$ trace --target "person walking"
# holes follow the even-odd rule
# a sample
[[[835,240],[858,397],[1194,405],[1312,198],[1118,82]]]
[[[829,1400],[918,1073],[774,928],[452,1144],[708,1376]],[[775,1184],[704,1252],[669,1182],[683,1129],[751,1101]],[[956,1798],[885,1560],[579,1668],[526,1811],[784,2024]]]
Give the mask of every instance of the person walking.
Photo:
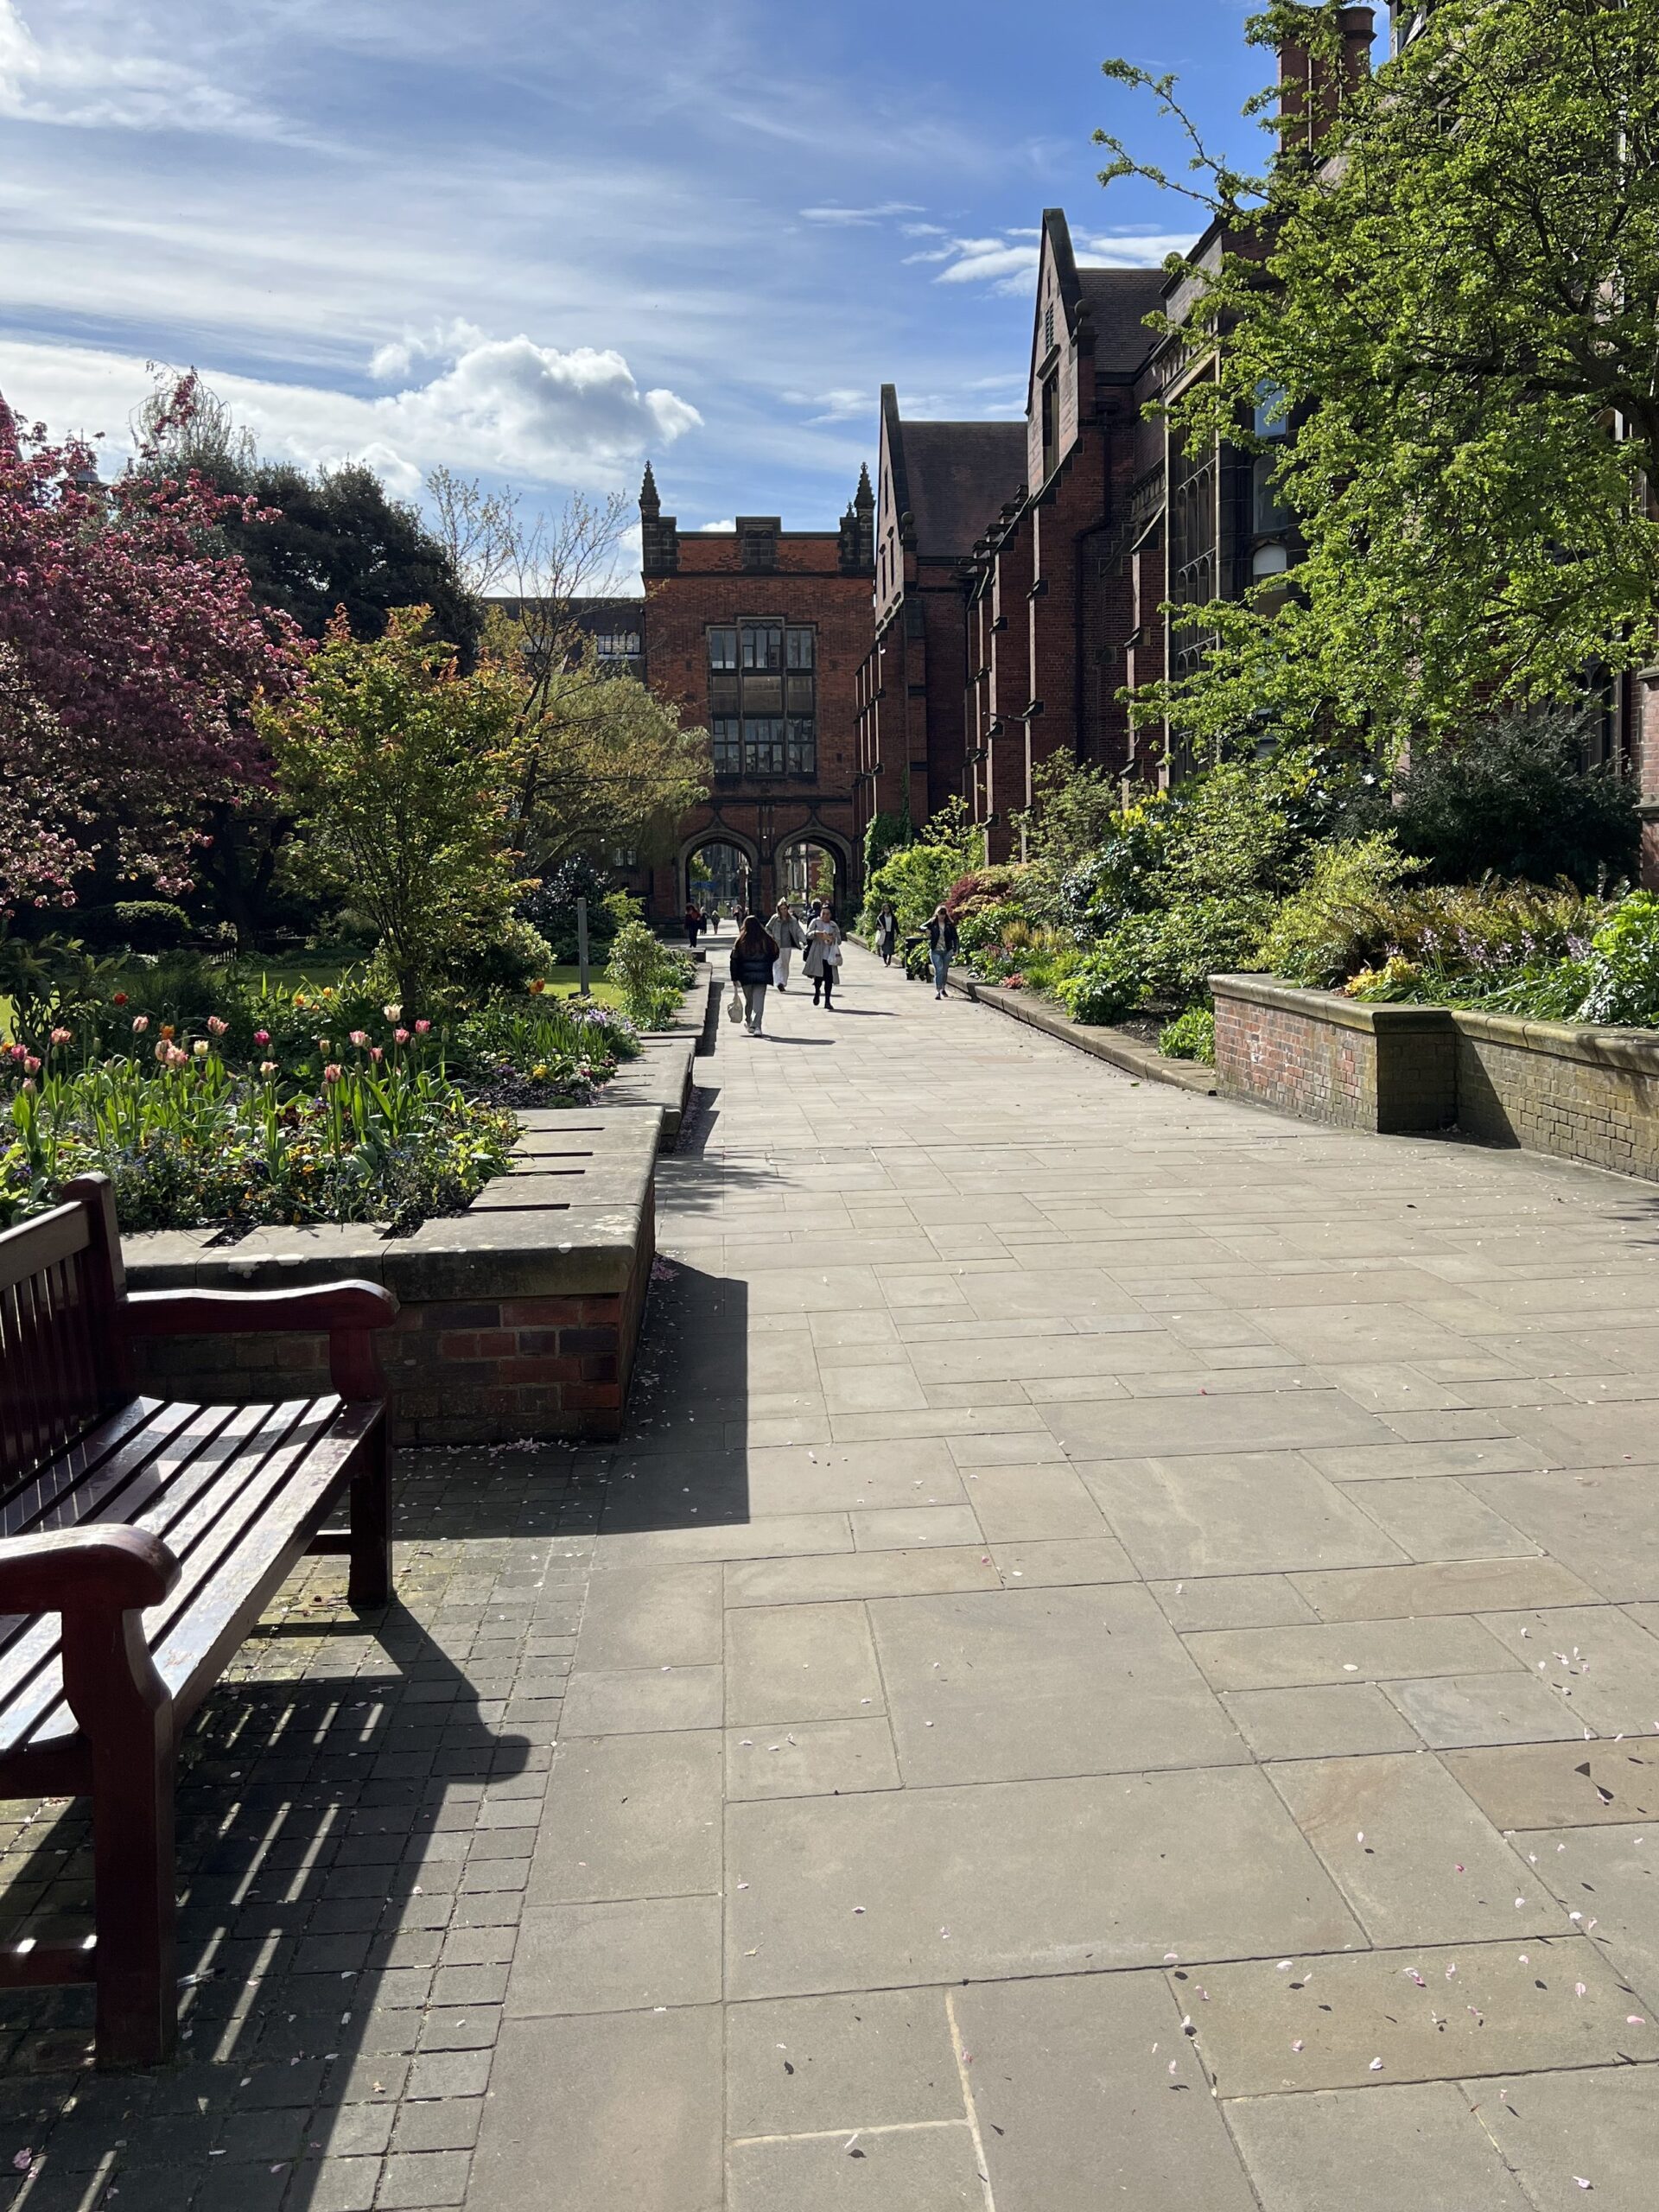
[[[822,901],[808,927],[804,972],[812,977],[814,988],[813,1004],[822,1002],[826,1011],[831,1010],[833,989],[842,960],[841,935],[830,900]]]
[[[897,943],[898,925],[895,912],[890,901],[884,900],[878,915],[875,931],[875,947],[884,964],[890,967]]]
[[[688,900],[683,918],[688,946],[695,952],[702,921],[702,912],[694,900]]]
[[[757,916],[747,916],[734,943],[729,963],[731,979],[741,988],[744,1002],[744,1028],[750,1036],[761,1035],[765,996],[773,972],[775,945]]]
[[[960,938],[956,925],[942,903],[936,909],[927,925],[927,934],[934,980],[936,1001],[945,998],[950,961],[960,949]]]
[[[780,991],[787,991],[793,951],[804,948],[805,938],[785,896],[779,899],[775,913],[765,927],[776,949],[772,982]]]

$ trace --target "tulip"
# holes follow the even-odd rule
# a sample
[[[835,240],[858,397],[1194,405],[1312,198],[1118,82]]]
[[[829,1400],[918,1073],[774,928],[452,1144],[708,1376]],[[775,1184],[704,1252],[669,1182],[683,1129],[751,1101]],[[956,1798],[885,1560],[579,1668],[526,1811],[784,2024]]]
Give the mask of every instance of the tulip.
[[[372,1061],[378,1064],[384,1060],[384,1048],[377,1046],[370,1047],[370,1056]]]
[[[37,1092],[37,1086],[32,1077],[26,1077],[21,1087],[24,1094],[33,1096]]]
[[[209,1016],[207,1020],[207,1026],[211,1035],[215,1038],[222,1037],[228,1032],[229,1023],[218,1016]]]
[[[200,1060],[207,1058],[210,1050],[208,1043],[205,1040],[196,1040],[193,1046],[192,1052],[194,1058]]]
[[[537,978],[531,981],[527,988],[532,995],[539,995],[544,993],[547,988],[545,980]]]
[[[124,992],[116,992],[112,997],[112,1004],[118,1007],[124,1007],[129,1002],[129,995]]]
[[[253,1035],[253,1040],[257,1045],[263,1046],[267,1045],[270,1042],[269,1032],[262,1028],[256,1031]]]
[[[143,1014],[132,1018],[132,1029],[135,1034],[142,1034],[148,1031],[149,1025],[149,1016]]]
[[[324,1083],[330,1084],[336,1084],[341,1080],[343,1071],[339,1064],[331,1063],[325,1065],[322,1071]]]
[[[318,1048],[320,1052],[325,1054],[329,1051],[331,1040],[326,1037],[320,1037],[317,1040]]]
[[[368,1039],[367,1033],[360,1028],[349,1032],[350,1040],[353,1046],[360,1049],[367,1045]]]
[[[394,1041],[400,1046],[405,1045],[410,1041],[410,1033],[406,1027],[399,1027],[394,1030]]]
[[[261,1062],[259,1071],[262,1076],[267,1078],[274,1077],[278,1071],[278,1063],[270,1060]]]
[[[164,1040],[170,1040],[174,1038],[175,1033],[175,1026],[171,1024],[162,1024],[160,1033],[161,1036]]]
[[[73,1031],[67,1027],[60,1027],[54,1028],[50,1033],[51,1042],[55,1046],[66,1046],[73,1041]]]
[[[420,1036],[423,1036],[429,1033],[432,1026],[429,1020],[417,1020],[414,1025],[416,1033]]]
[[[39,1057],[32,1054],[25,1054],[23,1065],[27,1076],[33,1076],[40,1071],[42,1063]]]
[[[402,1009],[400,1004],[389,1004],[383,1006],[383,1012],[387,1021],[396,1024],[401,1020]]]

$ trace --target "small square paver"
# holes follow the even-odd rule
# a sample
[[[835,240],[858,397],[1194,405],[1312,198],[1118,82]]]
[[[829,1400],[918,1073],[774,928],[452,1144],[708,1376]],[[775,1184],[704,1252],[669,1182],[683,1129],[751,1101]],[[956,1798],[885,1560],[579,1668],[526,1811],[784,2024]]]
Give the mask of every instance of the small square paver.
[[[423,2209],[460,2205],[466,2201],[472,2159],[467,2152],[442,2152],[407,2155],[392,2155],[385,2163],[377,2202],[377,2212],[423,2212]]]

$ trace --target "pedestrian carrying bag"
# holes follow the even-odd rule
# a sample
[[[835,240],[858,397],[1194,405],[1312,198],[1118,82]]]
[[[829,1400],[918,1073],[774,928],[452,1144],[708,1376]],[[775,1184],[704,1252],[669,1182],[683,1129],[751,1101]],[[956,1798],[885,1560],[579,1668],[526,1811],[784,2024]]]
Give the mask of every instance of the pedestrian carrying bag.
[[[726,1010],[728,1020],[734,1023],[742,1019],[744,1008],[742,991],[734,979],[732,983]]]

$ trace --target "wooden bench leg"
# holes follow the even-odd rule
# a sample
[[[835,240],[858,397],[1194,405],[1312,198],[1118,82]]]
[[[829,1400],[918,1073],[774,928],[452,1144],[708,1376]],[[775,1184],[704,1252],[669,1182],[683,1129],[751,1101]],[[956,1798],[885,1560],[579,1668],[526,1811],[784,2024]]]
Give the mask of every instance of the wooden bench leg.
[[[101,1670],[99,1719],[90,1732],[92,1752],[97,2060],[99,2068],[154,2066],[172,2056],[178,2027],[175,1826],[175,1759],[172,1708],[150,1664],[138,1612],[119,1617],[127,1659]]]
[[[392,1585],[390,1520],[390,1450],[387,1424],[384,1416],[361,1446],[350,1488],[350,1521],[351,1543],[347,1601],[358,1610],[378,1610],[390,1602]]]

